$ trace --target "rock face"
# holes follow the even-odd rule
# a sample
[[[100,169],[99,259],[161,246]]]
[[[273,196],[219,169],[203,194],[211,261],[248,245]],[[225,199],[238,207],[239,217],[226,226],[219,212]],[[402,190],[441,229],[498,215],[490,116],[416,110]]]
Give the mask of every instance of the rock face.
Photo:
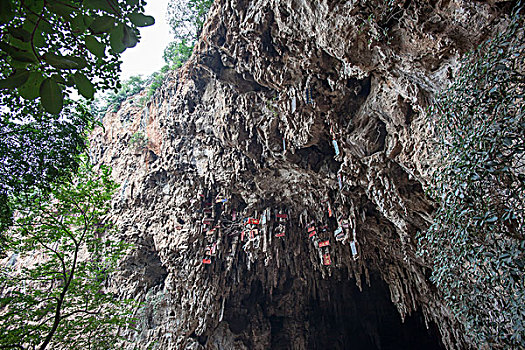
[[[119,112],[105,115],[104,126],[92,134],[92,157],[97,162],[110,164],[121,187],[111,214],[126,240],[135,244],[135,250],[127,257],[113,283],[126,295],[145,302],[138,312],[138,333],[128,332],[136,343],[128,347],[165,349],[449,349],[470,347],[459,323],[454,320],[428,278],[430,273],[416,253],[416,235],[430,224],[434,205],[423,192],[435,163],[431,147],[432,121],[424,112],[436,93],[452,81],[461,55],[505,26],[512,3],[493,1],[382,1],[216,0],[192,59],[181,70],[172,73],[144,108],[128,99]],[[147,137],[143,146],[128,141],[139,132]]]

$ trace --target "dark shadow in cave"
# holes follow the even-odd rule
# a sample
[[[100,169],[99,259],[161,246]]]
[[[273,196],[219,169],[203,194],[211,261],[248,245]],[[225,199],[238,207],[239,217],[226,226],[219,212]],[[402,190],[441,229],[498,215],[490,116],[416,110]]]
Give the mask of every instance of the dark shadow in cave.
[[[371,277],[371,286],[363,286],[363,292],[359,291],[353,280],[336,281],[328,280],[323,280],[318,283],[325,292],[321,294],[316,298],[311,297],[306,311],[311,331],[309,335],[308,349],[396,350],[403,349],[444,350],[436,324],[430,323],[430,329],[426,328],[421,312],[414,312],[402,322],[400,315],[390,299],[390,293],[387,285],[380,279]],[[275,349],[281,348],[276,345]]]
[[[377,276],[371,276],[371,287],[364,286],[362,292],[357,288],[354,279],[348,279],[343,271],[339,279],[332,278],[323,280],[318,275],[316,292],[307,292],[308,288],[297,280],[289,277],[270,295],[263,287],[260,281],[253,282],[249,293],[238,299],[229,301],[225,313],[225,319],[228,323],[231,331],[251,349],[255,344],[250,336],[253,332],[252,325],[257,309],[263,310],[264,316],[269,322],[271,330],[271,341],[270,348],[275,350],[302,349],[315,350],[320,349],[343,350],[385,350],[410,349],[445,350],[435,323],[430,323],[430,329],[426,328],[421,312],[414,312],[402,322],[400,315],[391,300],[388,286]]]

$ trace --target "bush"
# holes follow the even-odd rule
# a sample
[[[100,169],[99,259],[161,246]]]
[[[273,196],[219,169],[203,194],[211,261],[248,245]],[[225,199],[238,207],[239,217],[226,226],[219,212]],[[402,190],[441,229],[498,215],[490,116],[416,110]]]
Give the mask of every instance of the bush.
[[[131,136],[131,137],[128,144],[130,148],[132,148],[136,150],[143,150],[147,147],[148,143],[148,139],[146,135],[142,132],[140,131],[135,133]]]
[[[487,345],[492,348],[525,348],[525,325],[523,321],[525,313],[525,244],[524,219],[525,197],[525,112],[523,100],[525,89],[523,70],[525,66],[525,54],[523,22],[518,10],[507,30],[493,39],[486,42],[465,58],[455,83],[438,97],[429,114],[436,123],[438,138],[436,149],[443,162],[432,178],[430,194],[439,204],[432,226],[420,238],[419,252],[429,258],[432,264],[432,278],[457,318],[464,326],[471,341],[479,348]]]
[[[200,35],[208,12],[214,0],[184,0],[182,1],[171,1],[168,9],[170,25],[174,33],[175,41],[180,42],[186,41],[192,47]]]
[[[109,108],[114,112],[118,111],[122,103],[128,98],[138,93],[144,89],[148,82],[148,79],[144,79],[140,76],[132,76],[121,85],[120,89],[116,92],[111,92],[105,99],[105,103],[107,107],[106,112]]]
[[[176,69],[182,66],[182,64],[188,60],[191,55],[193,50],[194,44],[189,45],[186,39],[182,39],[181,43],[173,41],[165,48],[164,52],[163,57],[166,63],[170,69]]]

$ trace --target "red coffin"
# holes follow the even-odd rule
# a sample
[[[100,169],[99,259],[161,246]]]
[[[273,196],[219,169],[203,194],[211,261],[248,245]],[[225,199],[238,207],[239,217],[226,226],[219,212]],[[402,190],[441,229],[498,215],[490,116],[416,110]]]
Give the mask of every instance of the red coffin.
[[[309,234],[309,238],[314,237],[312,236],[316,235],[316,231],[315,230],[313,231]]]
[[[287,214],[276,214],[276,217],[279,218],[287,219]]]
[[[246,224],[259,224],[259,219],[250,218],[249,217],[245,223]]]
[[[329,240],[324,241],[320,242],[319,242],[318,246],[321,247],[325,247],[330,245],[330,244]]]
[[[208,259],[204,258],[203,260],[202,258],[202,263],[205,264],[211,264],[211,259]]]
[[[330,253],[329,255],[328,253],[323,255],[323,265],[327,266],[330,265],[331,265],[331,260]]]
[[[277,237],[284,237],[285,236],[285,232],[280,232],[282,233],[278,233],[274,236]]]
[[[312,226],[308,228],[308,232],[311,232],[315,230],[315,226]]]

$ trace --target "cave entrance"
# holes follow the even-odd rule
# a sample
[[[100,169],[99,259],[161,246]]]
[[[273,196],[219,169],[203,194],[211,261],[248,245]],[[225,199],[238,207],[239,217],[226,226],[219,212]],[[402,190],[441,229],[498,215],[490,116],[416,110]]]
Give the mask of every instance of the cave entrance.
[[[380,278],[372,278],[370,287],[365,284],[360,292],[353,280],[339,281],[324,280],[320,281],[321,293],[309,298],[305,312],[309,328],[308,349],[322,349],[383,350],[412,349],[441,350],[446,349],[441,341],[436,325],[432,323],[427,330],[421,312],[414,312],[402,322],[400,315],[390,299],[390,293],[387,285]]]
[[[272,349],[315,350],[319,349],[344,350],[383,350],[412,349],[445,350],[435,323],[430,323],[428,330],[421,312],[414,312],[402,322],[400,315],[391,300],[388,287],[379,277],[371,275],[370,287],[365,285],[361,292],[357,287],[354,280],[344,276],[337,278],[317,279],[315,289],[290,276],[281,280],[278,287],[269,294],[260,281],[252,283],[248,293],[235,301],[231,300],[226,310],[226,319],[233,333],[240,337],[248,348],[257,348],[258,342],[250,336],[258,331],[251,328],[256,324],[267,324],[271,334],[266,347]]]

